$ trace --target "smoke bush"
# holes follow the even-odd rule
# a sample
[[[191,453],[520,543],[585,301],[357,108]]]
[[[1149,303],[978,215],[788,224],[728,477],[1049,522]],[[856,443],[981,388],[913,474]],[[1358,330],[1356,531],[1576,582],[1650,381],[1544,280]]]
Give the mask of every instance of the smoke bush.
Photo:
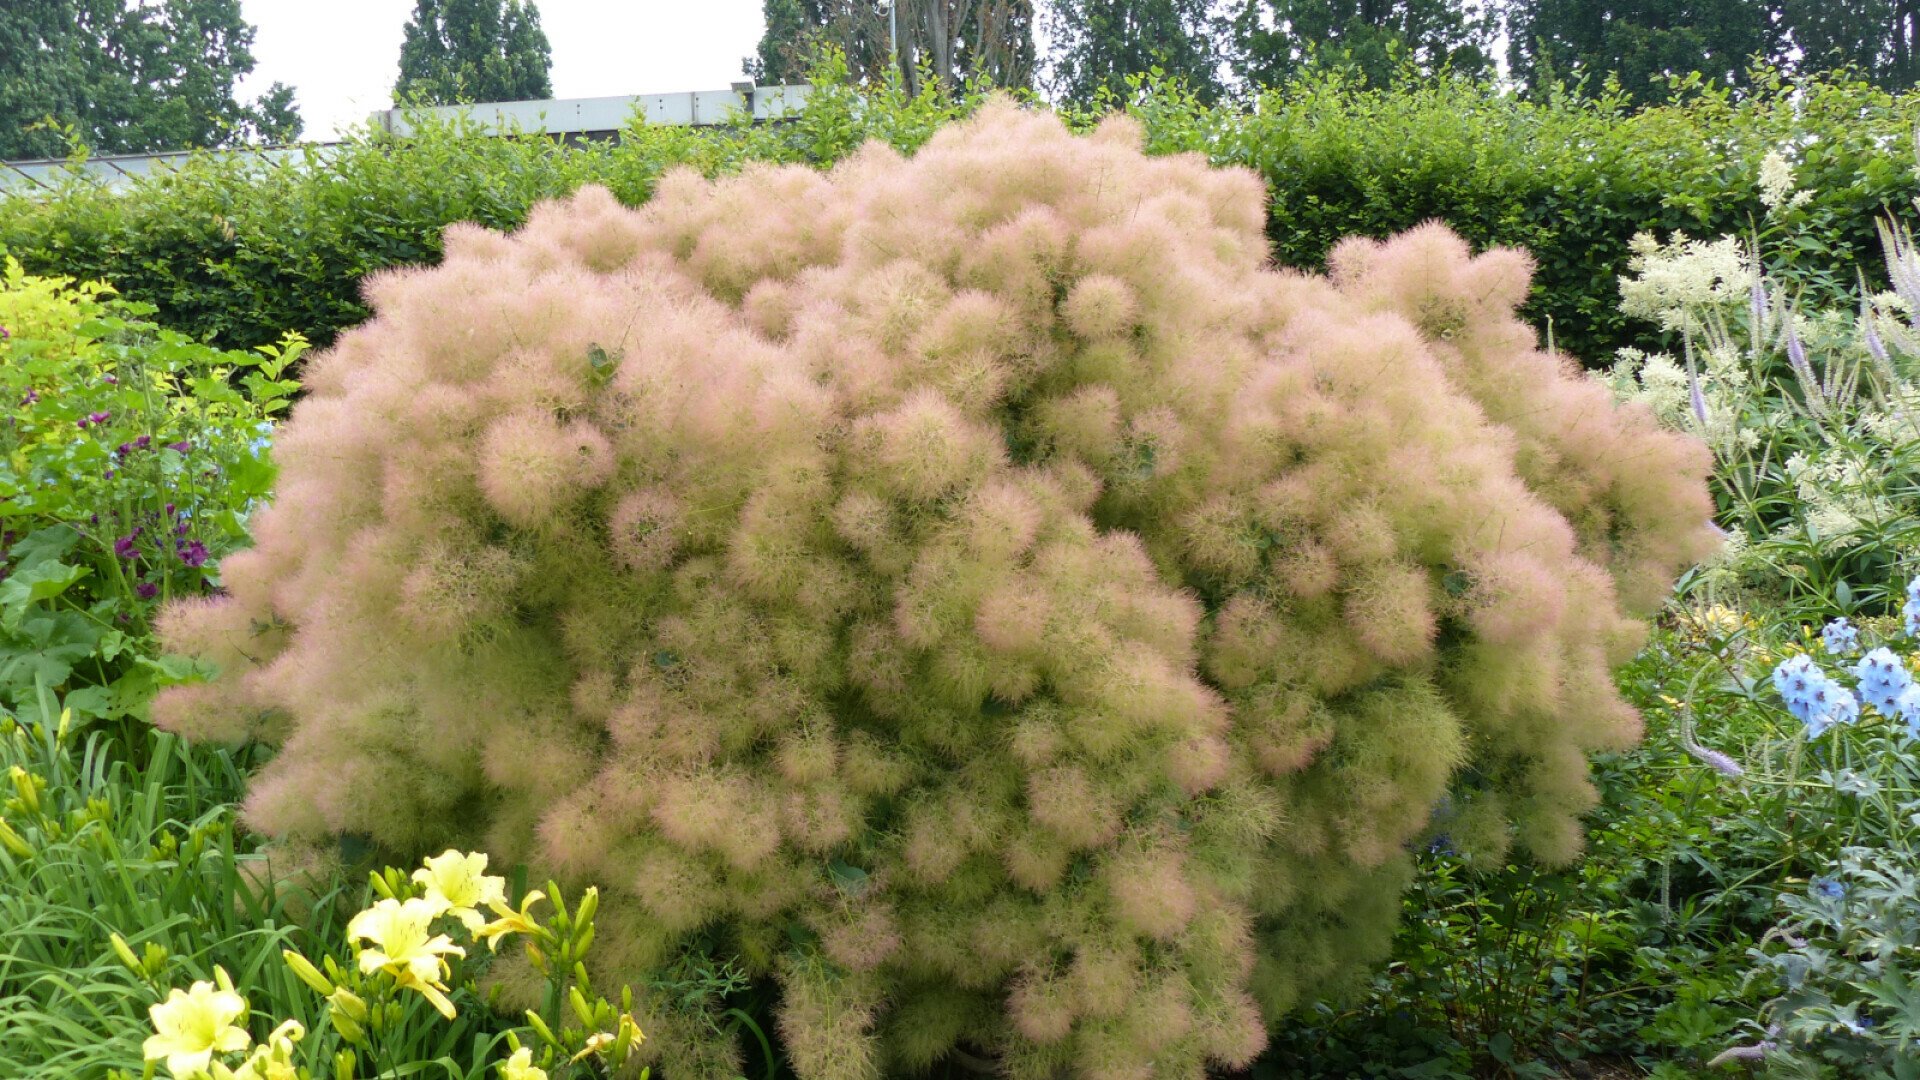
[[[639,211],[594,188],[540,208],[514,237],[454,226],[443,266],[370,280],[375,318],[312,362],[308,394],[280,435],[283,484],[252,548],[223,565],[228,597],[169,610],[165,639],[223,672],[156,705],[159,723],[194,737],[278,742],[245,807],[254,827],[295,842],[352,833],[409,853],[466,845],[605,889],[600,959],[610,977],[640,979],[715,941],[782,985],[779,1018],[795,1069],[806,1078],[865,1077],[927,1065],[963,1041],[1015,1076],[1198,1077],[1207,1063],[1245,1064],[1266,1041],[1262,1023],[1354,976],[1388,942],[1414,842],[1442,803],[1455,845],[1569,859],[1591,794],[1583,752],[1633,740],[1638,720],[1610,683],[1677,569],[1711,549],[1705,451],[1545,353],[1512,311],[1527,293],[1529,262],[1511,250],[1475,256],[1440,226],[1338,248],[1330,280],[1269,269],[1258,179],[1190,156],[1146,158],[1134,123],[1114,118],[1085,139],[1004,101],[940,132],[911,160],[874,144],[827,173],[764,166],[715,183],[679,172]],[[707,1029],[660,1009],[644,1024],[680,1063]]]

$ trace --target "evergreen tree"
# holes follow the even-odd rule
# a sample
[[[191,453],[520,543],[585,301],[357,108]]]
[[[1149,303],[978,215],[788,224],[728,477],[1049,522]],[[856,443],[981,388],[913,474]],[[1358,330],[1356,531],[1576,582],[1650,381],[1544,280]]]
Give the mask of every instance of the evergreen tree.
[[[1753,59],[1777,60],[1782,54],[1782,22],[1773,4],[1764,0],[1517,0],[1511,13],[1509,36],[1513,73],[1534,88],[1560,81],[1571,85],[1585,78],[1587,87],[1598,87],[1607,74],[1618,75],[1622,89],[1637,102],[1654,101],[1666,96],[1658,79],[1697,71],[1727,85],[1744,85]]]
[[[1102,90],[1124,95],[1127,76],[1157,68],[1166,75],[1179,79],[1204,100],[1213,100],[1220,93],[1219,54],[1212,32],[1208,0],[1056,0],[1049,6],[1051,90],[1059,99],[1084,105]]]
[[[406,27],[394,97],[398,102],[436,104],[547,99],[551,96],[551,50],[532,0],[416,0],[414,15]]]
[[[1800,68],[1816,70],[1849,66],[1880,87],[1898,92],[1920,84],[1920,0],[1783,0],[1783,16],[1793,47],[1798,51]]]
[[[754,56],[744,60],[743,70],[760,84],[771,85],[795,83],[805,81],[805,46],[808,33],[816,27],[811,18],[820,5],[799,0],[763,0],[765,29]]]
[[[1476,75],[1490,70],[1496,24],[1484,4],[1471,7],[1456,0],[1236,0],[1227,17],[1232,71],[1244,82],[1256,86],[1278,84],[1309,63],[1337,63],[1357,68],[1374,86],[1389,83],[1403,63],[1410,62],[1426,73],[1445,68]]]
[[[69,149],[63,126],[94,153],[132,153],[261,142],[290,142],[302,130],[289,87],[276,83],[260,99],[246,104],[235,98],[235,83],[256,64],[250,49],[255,30],[241,18],[238,0],[8,0],[0,6],[0,159],[63,156]]]

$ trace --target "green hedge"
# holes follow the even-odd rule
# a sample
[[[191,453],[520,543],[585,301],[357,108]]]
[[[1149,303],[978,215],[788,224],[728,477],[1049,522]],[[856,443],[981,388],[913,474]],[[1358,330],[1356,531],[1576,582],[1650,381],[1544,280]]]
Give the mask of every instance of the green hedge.
[[[1826,80],[1789,89],[1769,80],[1742,101],[1700,91],[1675,104],[1629,114],[1619,101],[1558,98],[1530,102],[1465,81],[1441,81],[1388,90],[1367,89],[1331,76],[1274,90],[1249,103],[1206,108],[1168,87],[1145,87],[1132,104],[1156,150],[1202,149],[1217,161],[1251,165],[1269,180],[1271,236],[1280,262],[1313,269],[1344,234],[1385,235],[1437,216],[1477,243],[1520,245],[1541,264],[1529,313],[1563,349],[1601,361],[1640,331],[1617,314],[1617,280],[1635,231],[1744,232],[1761,216],[1754,183],[1767,150],[1792,143],[1802,186],[1814,189],[1797,258],[1824,269],[1805,280],[1813,291],[1849,291],[1856,265],[1877,277],[1876,215],[1920,193],[1903,145],[1920,110],[1920,97],[1895,98],[1863,85]],[[539,137],[493,138],[445,127],[412,138],[364,137],[310,156],[304,167],[274,167],[243,158],[204,156],[173,173],[112,193],[76,180],[53,193],[0,198],[0,242],[33,271],[107,279],[129,297],[157,304],[162,322],[227,347],[264,344],[293,328],[321,343],[365,315],[356,284],[370,270],[437,259],[439,229],[455,219],[514,227],[533,202],[597,181],[628,202],[645,199],[662,170],[684,162],[713,174],[756,159],[829,164],[873,136],[909,149],[980,99],[856,95],[829,65],[815,79],[820,91],[797,122],[701,130],[635,127],[618,143],[566,144]]]

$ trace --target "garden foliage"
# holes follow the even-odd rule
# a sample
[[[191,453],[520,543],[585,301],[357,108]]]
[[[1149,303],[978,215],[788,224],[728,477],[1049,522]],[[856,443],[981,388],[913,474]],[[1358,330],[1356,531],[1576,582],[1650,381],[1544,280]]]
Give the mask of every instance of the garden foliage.
[[[1219,164],[1251,165],[1267,183],[1267,236],[1282,265],[1319,269],[1336,242],[1349,235],[1385,237],[1437,217],[1475,245],[1523,247],[1536,257],[1536,274],[1524,313],[1535,325],[1551,327],[1557,347],[1593,364],[1638,339],[1637,327],[1618,308],[1616,283],[1636,232],[1742,233],[1766,209],[1751,193],[1765,154],[1798,139],[1800,182],[1813,191],[1801,240],[1781,257],[1818,272],[1817,296],[1846,296],[1861,265],[1874,272],[1874,216],[1920,193],[1914,175],[1885,148],[1910,133],[1913,100],[1830,78],[1786,88],[1767,77],[1740,100],[1693,88],[1674,103],[1630,113],[1623,97],[1521,99],[1478,82],[1448,78],[1395,89],[1370,89],[1330,73],[1268,91],[1251,104],[1202,105],[1176,87],[1148,84],[1121,102],[1145,123],[1152,153],[1198,149]],[[872,136],[911,151],[937,123],[978,107],[978,94],[905,96],[891,87],[849,88],[843,66],[828,62],[813,72],[814,98],[792,123],[693,130],[632,125],[617,143],[561,144],[541,136],[494,138],[464,128],[428,126],[417,136],[361,135],[287,167],[242,156],[199,156],[177,171],[112,190],[75,180],[56,190],[0,197],[0,239],[33,271],[107,280],[129,297],[158,305],[162,323],[204,340],[244,348],[268,343],[290,328],[322,344],[366,316],[358,282],[371,271],[438,259],[441,229],[457,220],[516,228],[537,202],[601,183],[629,206],[644,201],[667,168],[688,163],[712,175],[759,161],[831,165]]]
[[[1621,278],[1622,310],[1660,326],[1679,347],[1670,353],[1623,349],[1609,380],[1622,395],[1650,406],[1668,425],[1700,435],[1715,454],[1714,486],[1719,516],[1733,540],[1701,575],[1708,588],[1728,597],[1745,591],[1817,612],[1889,612],[1900,604],[1899,587],[1920,537],[1920,257],[1905,216],[1883,218],[1875,248],[1890,290],[1874,292],[1863,273],[1855,294],[1835,304],[1824,302],[1816,275],[1777,256],[1808,243],[1810,192],[1798,187],[1791,154],[1777,150],[1765,160],[1760,195],[1768,211],[1749,238],[1636,237],[1630,276]]]
[[[279,434],[280,496],[222,572],[228,596],[171,605],[160,626],[167,644],[219,667],[216,681],[166,691],[154,716],[193,738],[277,743],[245,804],[252,826],[298,844],[354,834],[411,854],[458,843],[605,889],[598,964],[636,986],[712,935],[784,989],[779,1024],[800,1076],[857,1077],[930,1063],[960,1043],[997,1053],[1009,1075],[1198,1076],[1206,1063],[1245,1064],[1266,1041],[1264,1021],[1359,976],[1393,932],[1415,842],[1440,804],[1454,844],[1496,859],[1512,844],[1549,862],[1573,856],[1591,795],[1584,752],[1634,739],[1639,721],[1611,683],[1678,569],[1712,550],[1705,451],[1537,346],[1513,310],[1526,296],[1529,261],[1512,250],[1478,255],[1440,226],[1337,248],[1328,279],[1270,269],[1258,178],[1187,155],[1144,157],[1140,125],[1119,117],[1078,138],[1053,118],[1001,103],[939,132],[911,160],[872,144],[830,172],[760,167],[719,183],[678,171],[636,212],[595,187],[539,209],[515,237],[455,226],[441,268],[381,274],[366,289],[376,317],[309,364],[306,397]],[[642,1026],[684,1061],[709,1029],[654,1003]]]
[[[0,269],[0,579],[0,707],[35,717],[41,687],[57,692],[78,720],[143,714],[154,686],[172,676],[153,656],[147,622],[154,607],[172,597],[202,593],[213,583],[218,558],[246,541],[247,510],[269,490],[272,474],[266,436],[271,418],[286,407],[297,385],[283,375],[306,347],[296,336],[247,354],[212,349],[144,320],[152,308],[123,302],[98,284],[32,276],[9,257]]]

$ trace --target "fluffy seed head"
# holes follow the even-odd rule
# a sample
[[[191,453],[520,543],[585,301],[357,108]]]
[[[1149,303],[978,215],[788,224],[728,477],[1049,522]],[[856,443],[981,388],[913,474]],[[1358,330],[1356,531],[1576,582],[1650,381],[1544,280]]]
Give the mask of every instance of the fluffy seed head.
[[[751,976],[779,983],[778,1024],[801,1080],[870,1080],[895,1063],[933,1064],[963,1041],[1027,1076],[1191,1077],[1245,1066],[1285,1010],[1355,976],[1388,945],[1412,857],[1443,794],[1463,807],[1455,841],[1480,853],[1569,857],[1590,795],[1583,755],[1638,730],[1610,678],[1679,568],[1713,549],[1703,452],[1542,352],[1513,309],[1527,294],[1525,257],[1471,249],[1439,226],[1338,247],[1323,278],[1268,267],[1261,183],[1193,156],[1146,156],[1138,123],[1119,118],[1076,138],[1055,118],[1001,101],[937,132],[910,157],[874,145],[829,171],[766,166],[716,180],[679,170],[636,210],[596,188],[539,208],[516,235],[450,229],[443,265],[370,278],[371,320],[313,360],[307,392],[279,433],[280,499],[255,517],[256,547],[222,567],[228,596],[170,607],[159,624],[168,646],[211,662],[214,681],[165,691],[157,722],[190,737],[274,744],[243,808],[251,828],[312,846],[349,832],[418,855],[482,842],[497,861],[603,887],[596,979],[646,987],[724,943]],[[647,1045],[692,1074],[734,1075],[740,1058],[704,1019],[659,1009]]]

